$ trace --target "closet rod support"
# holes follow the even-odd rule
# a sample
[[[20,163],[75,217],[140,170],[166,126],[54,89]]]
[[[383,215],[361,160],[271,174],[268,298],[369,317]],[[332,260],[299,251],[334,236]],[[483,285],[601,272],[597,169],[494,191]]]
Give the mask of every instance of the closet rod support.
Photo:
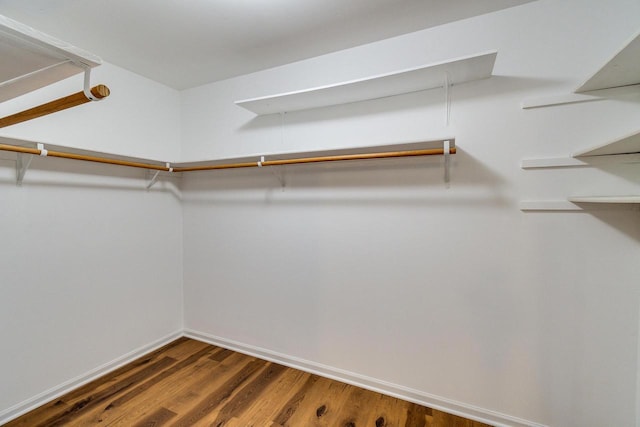
[[[97,91],[94,94],[94,88],[91,87],[90,83],[91,67],[83,66],[84,70],[84,79],[83,92],[86,98],[91,101],[102,101],[105,97],[109,95],[109,90],[106,86],[100,85],[95,87],[103,86],[106,90],[106,96],[104,91]]]
[[[284,170],[285,166],[281,165],[278,172],[277,173],[273,166],[271,169],[271,171],[274,176],[278,181],[279,182],[281,187],[281,191],[285,192],[286,183],[285,179]]]
[[[154,175],[153,176],[148,183],[146,187],[147,191],[148,190],[157,182],[159,175],[160,171],[155,171]]]
[[[18,153],[17,152],[16,171],[16,185],[21,187],[26,171],[30,166],[34,156],[30,154]]]
[[[451,151],[450,142],[451,141],[447,140],[443,142],[444,167],[444,181],[448,189],[449,186],[450,180],[450,157]]]
[[[156,183],[159,177],[160,169],[157,169],[145,188],[148,190]],[[166,163],[165,164],[166,170],[169,172],[173,172],[173,168],[169,162],[168,162]],[[150,172],[152,171],[147,171]]]
[[[444,75],[444,83],[443,81],[445,100],[445,122],[446,126],[449,126],[450,122],[451,100],[451,95],[450,91],[451,85],[450,78],[448,72],[445,72]]]

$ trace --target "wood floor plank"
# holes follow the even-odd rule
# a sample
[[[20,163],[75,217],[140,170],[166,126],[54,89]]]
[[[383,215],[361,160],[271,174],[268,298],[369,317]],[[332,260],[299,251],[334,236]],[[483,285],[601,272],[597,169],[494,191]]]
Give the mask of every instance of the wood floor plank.
[[[223,384],[235,375],[249,363],[254,360],[238,353],[233,353],[220,363],[210,360],[206,364],[211,368],[207,370],[205,366],[200,374],[193,378],[197,381],[191,383],[185,387],[177,386],[171,394],[171,399],[166,401],[164,404],[167,408],[179,414],[183,415],[192,410],[205,399],[213,393],[217,392]]]
[[[176,427],[189,427],[194,425],[213,413],[218,407],[229,399],[237,390],[241,386],[257,371],[265,366],[266,362],[258,360],[253,360],[247,364],[238,372],[218,388],[206,396],[196,405],[172,425]]]
[[[100,408],[96,408],[91,414],[87,414],[83,418],[89,421],[91,425],[101,424],[105,426],[120,425],[130,425],[139,418],[144,417],[145,413],[165,404],[164,398],[168,394],[173,393],[175,386],[174,381],[184,381],[198,366],[198,361],[209,356],[214,349],[206,347],[192,354],[139,385],[115,396]],[[150,389],[154,392],[149,393]]]
[[[103,403],[110,398],[125,390],[129,389],[146,378],[159,372],[175,363],[175,359],[168,357],[164,357],[148,366],[135,374],[128,377],[111,385],[105,389],[95,393],[91,393],[77,402],[61,414],[58,414],[47,419],[42,424],[43,426],[52,427],[68,425],[74,419],[95,408]]]
[[[138,394],[130,400],[115,413],[111,412],[112,418],[102,417],[99,421],[104,425],[110,427],[127,427],[137,422],[144,417],[147,412],[153,408],[161,406],[177,414],[185,412],[178,407],[176,403],[183,404],[182,409],[188,405],[193,405],[201,396],[193,390],[201,392],[206,389],[208,383],[213,384],[212,390],[216,389],[215,380],[221,377],[223,369],[219,369],[220,362],[211,361],[210,357],[223,349],[213,347],[209,353],[202,351],[190,358],[192,363],[179,370],[175,370],[153,386],[153,393],[146,393]],[[215,376],[211,375],[212,369],[216,372]]]
[[[317,426],[346,427],[489,427],[484,424],[290,368],[187,338],[181,338],[6,424],[5,427],[99,426],[103,427],[202,426],[225,427],[311,427]]]
[[[263,423],[272,424],[272,420],[280,413],[283,408],[306,381],[310,374],[301,371],[290,369],[285,369],[282,374],[271,384],[265,389],[259,399],[255,399],[253,403],[245,410],[240,414],[235,414],[239,423],[244,423],[245,426]]]
[[[251,405],[256,399],[260,398],[265,389],[275,381],[287,368],[281,365],[277,365],[269,362],[256,377],[241,388],[235,396],[227,401],[214,421],[213,425],[220,426],[224,425],[237,414],[243,414]]]
[[[138,422],[131,425],[134,427],[157,427],[165,425],[170,419],[175,417],[177,414],[165,408],[161,407],[156,410]]]
[[[110,415],[114,417],[121,415],[124,411],[116,409],[121,399],[125,396],[132,396],[138,390],[145,390],[151,388],[148,384],[157,384],[157,378],[161,378],[168,372],[175,370],[175,366],[183,363],[172,357],[168,357],[167,354],[178,357],[185,357],[203,349],[209,350],[208,346],[198,345],[189,341],[182,341],[180,345],[168,347],[166,353],[155,354],[150,358],[139,359],[140,363],[133,363],[141,369],[132,369],[124,372],[120,372],[109,381],[104,382],[92,392],[95,396],[107,392],[106,401],[92,401],[92,405],[84,406],[82,411],[77,414],[74,421],[86,425],[108,425],[104,421],[109,419]],[[155,362],[160,356],[171,359],[174,363],[159,370],[150,372],[145,368]],[[82,399],[74,404],[82,404]],[[120,387],[123,383],[126,387]]]
[[[422,427],[427,427],[430,422],[430,417],[432,416],[432,412],[431,408],[430,408],[406,402],[407,410],[407,417],[406,424],[407,426]]]
[[[324,378],[320,377],[313,387],[309,389],[298,406],[296,411],[284,425],[288,427],[303,426],[330,426],[337,425],[341,407],[344,400],[346,399],[351,386]]]
[[[375,427],[395,427],[406,426],[407,414],[405,406],[405,402],[393,397],[377,394],[376,398],[371,404],[371,409],[368,413],[368,417],[363,425]]]
[[[288,399],[278,413],[273,419],[273,423],[280,426],[286,426],[289,420],[297,411],[301,403],[320,378],[319,376],[311,374],[306,374],[304,383],[298,382],[299,386],[296,390],[296,393]]]
[[[167,357],[172,349],[184,346],[192,346],[195,344],[204,344],[187,338],[181,337],[162,347],[95,380],[68,393],[63,396],[33,410],[21,417],[4,425],[14,427],[29,427],[45,425],[47,420],[55,416],[60,415],[75,405],[80,405],[86,394],[99,392],[114,383],[145,368],[149,364],[162,358]]]

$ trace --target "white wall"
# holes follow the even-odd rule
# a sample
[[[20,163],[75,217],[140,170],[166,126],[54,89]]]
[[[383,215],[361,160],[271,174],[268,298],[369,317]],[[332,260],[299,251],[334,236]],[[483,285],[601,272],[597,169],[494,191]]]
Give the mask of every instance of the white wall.
[[[51,158],[35,158],[20,188],[15,183],[15,154],[3,152],[0,156],[0,325],[0,379],[0,422],[51,395],[45,394],[114,362],[182,330],[182,246],[181,203],[174,184],[162,181],[147,193],[144,171]],[[112,95],[103,102],[86,105],[2,130],[1,135],[143,157],[172,158],[179,156],[179,93],[107,63],[93,72],[95,81],[111,86]],[[2,114],[78,91],[82,86],[82,77],[75,77],[2,105]]]
[[[640,288],[637,284],[640,231],[639,211],[619,207],[575,213],[523,213],[517,208],[520,200],[563,199],[572,194],[639,192],[640,180],[637,165],[580,169],[522,171],[518,163],[525,157],[561,156],[638,131],[638,91],[607,101],[526,111],[519,109],[522,98],[570,92],[614,53],[637,29],[638,1],[543,0],[530,4],[182,92],[182,152],[184,160],[422,140],[453,132],[459,151],[455,158],[450,190],[443,187],[439,158],[379,161],[357,165],[311,165],[287,168],[285,192],[268,170],[225,171],[194,174],[184,178],[184,244],[185,328],[215,337],[404,386],[447,407],[449,399],[486,413],[513,425],[513,417],[553,426],[636,425]],[[382,73],[494,49],[499,51],[493,78],[453,88],[452,125],[445,128],[441,90],[285,115],[283,128],[278,115],[258,117],[234,105],[233,101]]]

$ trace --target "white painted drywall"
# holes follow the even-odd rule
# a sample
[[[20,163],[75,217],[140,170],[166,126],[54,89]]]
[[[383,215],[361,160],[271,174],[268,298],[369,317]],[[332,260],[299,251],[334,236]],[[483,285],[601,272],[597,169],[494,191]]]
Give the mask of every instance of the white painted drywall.
[[[287,168],[285,192],[268,169],[199,173],[184,177],[184,246],[185,328],[404,386],[446,399],[547,425],[560,426],[635,425],[637,394],[640,213],[621,207],[575,213],[524,213],[518,210],[519,200],[563,199],[572,194],[640,192],[640,175],[636,164],[603,168],[521,171],[521,158],[561,156],[638,130],[638,94],[605,101],[526,111],[519,108],[523,98],[571,92],[637,30],[638,1],[542,0],[530,4],[182,92],[182,152],[184,160],[420,140],[454,133],[459,152],[455,157],[450,190],[444,188],[439,158],[379,161],[354,165],[307,165]],[[258,117],[232,104],[235,100],[318,86],[402,69],[494,49],[499,51],[493,79],[453,87],[452,126],[445,128],[442,90],[296,113]]]
[[[33,398],[155,342],[182,329],[182,223],[181,201],[173,183],[161,181],[150,191],[145,190],[145,171],[51,158],[35,158],[20,188],[15,183],[15,153],[1,152],[0,159],[0,340],[0,417],[16,415],[11,409],[22,410],[25,402],[37,403]],[[123,154],[163,158],[179,156],[179,93],[113,66],[106,64],[93,73],[97,81],[111,86],[112,96],[103,102],[87,105],[2,130],[2,135]],[[78,90],[82,84],[73,78],[1,106],[3,112],[19,104],[34,106],[37,100],[50,100]]]

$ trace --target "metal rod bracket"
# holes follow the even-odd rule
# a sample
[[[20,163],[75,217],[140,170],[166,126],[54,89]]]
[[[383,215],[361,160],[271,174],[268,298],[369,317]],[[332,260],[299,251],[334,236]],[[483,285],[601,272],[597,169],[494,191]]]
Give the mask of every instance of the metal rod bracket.
[[[148,190],[157,182],[159,175],[160,171],[155,171],[155,172],[149,181],[146,186],[147,191]],[[147,172],[150,173],[152,172]]]
[[[444,181],[448,189],[449,186],[450,180],[450,157],[451,151],[450,142],[451,141],[447,140],[443,143],[444,165]]]
[[[33,159],[33,156],[29,154],[17,153],[16,170],[16,185],[21,187],[26,172],[30,165]]]
[[[285,175],[284,165],[280,167],[279,172],[281,173],[277,173],[275,169],[272,166],[271,171],[275,178],[277,179],[281,186],[281,190],[284,191],[286,186]]]
[[[153,175],[149,181],[146,186],[147,191],[148,190],[158,181],[159,175],[161,171],[157,169],[154,173],[152,171],[148,171],[147,177],[148,175],[149,177],[152,172],[153,174]],[[168,172],[173,172],[173,167],[171,167],[171,164],[167,162],[166,165]]]
[[[444,75],[444,82],[443,82],[445,98],[445,121],[447,127],[450,123],[451,101],[451,94],[450,90],[451,84],[448,72],[445,72]]]

